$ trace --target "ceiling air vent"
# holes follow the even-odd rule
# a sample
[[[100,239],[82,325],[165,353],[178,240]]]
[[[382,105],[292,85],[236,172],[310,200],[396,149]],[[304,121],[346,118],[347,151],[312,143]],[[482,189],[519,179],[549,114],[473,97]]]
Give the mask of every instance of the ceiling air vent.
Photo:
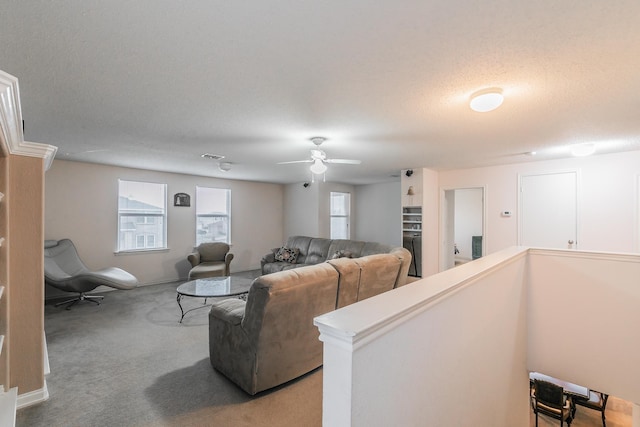
[[[201,157],[209,159],[218,160],[224,159],[226,157],[222,155],[221,155],[206,153],[204,154],[202,154]]]

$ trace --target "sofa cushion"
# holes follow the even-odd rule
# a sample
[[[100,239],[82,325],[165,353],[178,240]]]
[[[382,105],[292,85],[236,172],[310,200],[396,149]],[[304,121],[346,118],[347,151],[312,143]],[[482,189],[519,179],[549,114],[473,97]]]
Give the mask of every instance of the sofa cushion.
[[[192,268],[189,272],[188,279],[192,280],[210,277],[225,276],[226,263],[217,261],[219,262],[203,262]]]
[[[331,239],[319,238],[313,238],[310,243],[308,251],[307,256],[304,262],[306,264],[317,264],[326,261],[328,257],[329,251],[329,247],[331,243]]]
[[[275,257],[275,261],[286,262],[292,264],[296,263],[299,252],[299,248],[288,248],[283,246],[276,252]]]
[[[238,298],[227,298],[216,303],[217,310],[210,310],[210,315],[218,318],[232,325],[239,325],[241,322],[244,315],[246,302]]]
[[[281,271],[302,267],[308,265],[299,263],[293,264],[286,262],[274,262],[270,263],[264,264],[262,271],[262,274],[269,274]]]
[[[403,286],[407,283],[407,277],[409,269],[412,259],[412,254],[406,249],[402,247],[393,247],[388,253],[395,256],[400,260],[401,264],[401,268],[395,284],[394,288],[397,288]]]
[[[217,242],[213,243],[203,243],[198,246],[197,250],[200,255],[200,262],[223,261],[225,260],[225,256],[229,251],[229,245],[225,243]]]
[[[357,300],[360,301],[393,289],[396,283],[401,267],[401,261],[396,255],[388,254],[376,254],[354,259],[361,269],[360,283]]]
[[[314,238],[306,236],[291,236],[289,238],[284,246],[290,248],[296,248],[300,251],[297,258],[297,262],[300,264],[306,263],[306,259],[311,241]]]
[[[336,304],[336,309],[341,308],[354,303],[358,301],[358,289],[360,281],[361,271],[360,265],[353,259],[344,257],[338,259],[330,260],[327,262],[335,268],[339,275],[338,282],[338,296]]]

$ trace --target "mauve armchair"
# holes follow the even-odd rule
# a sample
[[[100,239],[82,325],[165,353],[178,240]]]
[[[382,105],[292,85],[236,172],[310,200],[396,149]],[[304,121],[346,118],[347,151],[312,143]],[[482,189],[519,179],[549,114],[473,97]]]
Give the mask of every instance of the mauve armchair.
[[[188,275],[189,280],[193,280],[210,277],[230,276],[230,264],[235,255],[229,252],[230,248],[228,244],[221,242],[213,242],[211,243],[203,243],[199,245],[193,253],[189,254],[187,258],[192,267]]]

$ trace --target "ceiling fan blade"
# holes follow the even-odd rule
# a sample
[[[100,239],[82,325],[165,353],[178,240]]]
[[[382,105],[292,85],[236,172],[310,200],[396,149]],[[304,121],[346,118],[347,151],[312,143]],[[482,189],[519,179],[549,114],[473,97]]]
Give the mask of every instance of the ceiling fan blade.
[[[276,164],[286,164],[303,163],[313,163],[313,160],[309,159],[310,160],[301,160],[295,161],[279,162]]]
[[[328,163],[341,164],[361,164],[361,161],[359,160],[343,159],[326,159],[327,164]]]

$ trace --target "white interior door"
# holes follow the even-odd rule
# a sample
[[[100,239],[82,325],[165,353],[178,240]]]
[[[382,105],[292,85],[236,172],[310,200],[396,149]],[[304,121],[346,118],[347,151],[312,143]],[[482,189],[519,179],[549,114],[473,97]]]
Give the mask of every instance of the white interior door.
[[[577,235],[577,171],[520,176],[520,225],[519,244],[525,246],[551,248],[576,249],[578,244]]]

